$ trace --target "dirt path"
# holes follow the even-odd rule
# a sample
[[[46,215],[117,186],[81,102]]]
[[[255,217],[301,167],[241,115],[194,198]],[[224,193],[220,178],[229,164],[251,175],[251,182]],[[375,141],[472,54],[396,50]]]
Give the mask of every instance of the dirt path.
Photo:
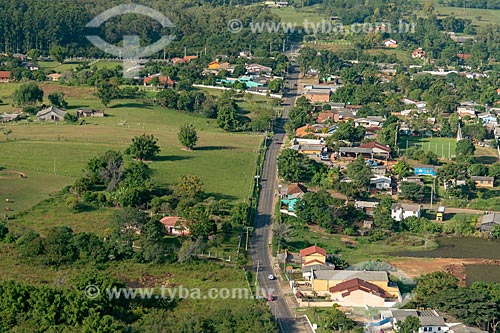
[[[411,278],[415,278],[423,274],[431,273],[437,271],[444,271],[452,274],[457,277],[462,285],[465,285],[466,281],[465,265],[485,264],[494,265],[500,265],[500,260],[488,259],[468,259],[446,258],[415,258],[405,257],[403,258],[396,258],[389,261],[389,263],[407,274]]]

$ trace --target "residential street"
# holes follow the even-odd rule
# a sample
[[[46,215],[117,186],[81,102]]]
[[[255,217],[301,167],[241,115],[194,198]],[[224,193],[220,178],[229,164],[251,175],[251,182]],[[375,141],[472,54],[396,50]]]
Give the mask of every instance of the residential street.
[[[272,311],[278,323],[281,332],[311,332],[305,321],[295,319],[289,306],[280,289],[278,280],[268,280],[268,274],[275,274],[272,267],[270,258],[269,245],[271,241],[269,237],[272,221],[272,216],[274,208],[274,193],[276,186],[277,158],[285,133],[283,126],[289,109],[293,106],[297,93],[296,85],[298,77],[298,68],[292,68],[292,71],[288,79],[290,90],[285,96],[285,104],[282,118],[277,120],[277,125],[275,129],[275,134],[269,147],[266,154],[261,179],[261,189],[255,223],[255,231],[252,240],[251,252],[255,271],[259,265],[258,277],[261,287],[267,293],[271,293],[276,297],[274,301],[269,302]]]

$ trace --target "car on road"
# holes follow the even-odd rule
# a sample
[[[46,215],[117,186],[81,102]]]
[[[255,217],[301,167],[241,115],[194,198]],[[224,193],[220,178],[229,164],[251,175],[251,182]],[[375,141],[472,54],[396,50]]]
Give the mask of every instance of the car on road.
[[[269,294],[267,298],[267,301],[274,301],[274,299],[275,299],[273,295]]]
[[[274,280],[275,278],[276,277],[272,274],[269,274],[268,277],[269,280]]]

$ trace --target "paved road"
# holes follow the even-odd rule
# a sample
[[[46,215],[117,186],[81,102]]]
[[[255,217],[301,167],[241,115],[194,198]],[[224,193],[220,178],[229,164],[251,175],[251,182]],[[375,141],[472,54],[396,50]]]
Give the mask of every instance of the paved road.
[[[252,238],[251,249],[254,267],[255,271],[259,265],[258,277],[261,287],[266,293],[271,292],[276,297],[274,301],[269,302],[272,312],[276,319],[281,332],[285,333],[300,332],[308,332],[307,328],[301,320],[296,320],[292,314],[290,308],[280,290],[279,284],[277,280],[272,281],[268,279],[268,274],[274,274],[270,259],[269,248],[270,239],[269,234],[272,222],[272,216],[274,208],[274,193],[276,185],[277,158],[285,132],[283,127],[290,107],[293,106],[297,93],[296,86],[298,75],[298,68],[292,68],[288,80],[290,89],[285,96],[285,104],[282,118],[277,119],[274,135],[267,151],[264,162],[263,171],[260,179],[261,189],[258,205],[255,223],[255,231]]]

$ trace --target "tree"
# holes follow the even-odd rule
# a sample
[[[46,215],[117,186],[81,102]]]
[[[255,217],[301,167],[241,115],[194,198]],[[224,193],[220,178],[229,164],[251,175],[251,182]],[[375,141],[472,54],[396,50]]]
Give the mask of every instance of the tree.
[[[68,105],[67,101],[65,100],[65,96],[64,92],[53,92],[48,95],[48,99],[51,104],[52,105],[57,107],[66,108]]]
[[[189,150],[191,150],[195,147],[198,140],[198,138],[196,130],[193,124],[185,124],[183,125],[182,125],[178,134],[178,138],[180,143],[186,148]]]
[[[487,136],[487,131],[485,127],[481,124],[474,123],[472,124],[467,124],[463,127],[462,132],[465,137],[469,137],[472,140],[479,141],[483,141]]]
[[[234,131],[238,129],[239,123],[237,118],[237,114],[238,108],[234,101],[230,99],[223,98],[221,97],[217,104],[217,126],[227,131]]]
[[[194,207],[190,208],[182,213],[186,220],[187,227],[189,228],[190,234],[193,238],[200,238],[207,239],[209,235],[214,234],[217,230],[217,226],[214,220],[210,216],[209,211],[204,207],[200,205],[195,205]]]
[[[68,227],[54,227],[48,232],[47,236],[43,241],[45,252],[45,257],[48,264],[58,265],[66,263],[70,263],[74,261],[78,258],[78,249],[74,246],[73,241],[73,230]]]
[[[231,222],[234,226],[241,225],[247,225],[248,219],[248,212],[249,208],[247,204],[242,202],[240,202],[235,205],[231,210]]]
[[[51,57],[55,60],[61,64],[63,63],[68,54],[68,53],[67,49],[59,45],[56,45],[51,48],[50,53]]]
[[[274,93],[278,93],[281,92],[282,87],[283,83],[284,82],[280,79],[270,80],[268,87],[270,91]]]
[[[464,156],[470,156],[474,155],[475,150],[475,146],[474,145],[471,141],[465,139],[457,142],[455,151],[457,156],[461,155]]]
[[[335,307],[334,308],[328,309],[324,317],[324,328],[328,330],[348,331],[352,330],[355,326],[355,322],[351,319],[347,317],[345,313]]]
[[[167,247],[164,238],[166,235],[166,231],[164,226],[156,219],[152,219],[144,225],[142,234],[141,235],[141,250],[142,258],[147,262],[152,262],[157,264],[165,262],[167,258]]]
[[[296,207],[296,213],[298,218],[309,224],[316,224],[325,227],[331,227],[332,218],[332,214],[329,208],[333,205],[335,201],[328,192],[324,190],[321,190],[317,192],[308,192],[297,202]]]
[[[398,176],[399,178],[400,179],[411,174],[409,165],[406,161],[405,159],[400,159],[394,166],[392,170],[392,172]]]
[[[457,289],[458,287],[457,283],[458,279],[449,273],[439,271],[423,275],[418,279],[415,290],[416,298],[416,302],[421,305],[426,306],[431,298],[436,295],[443,291]]]
[[[184,241],[179,249],[177,254],[179,263],[180,262],[188,262],[193,260],[197,258],[198,253],[200,252],[203,247],[203,243],[200,239],[194,240],[196,241],[188,240]]]
[[[500,225],[496,225],[492,227],[491,232],[491,236],[496,239],[500,239]]]
[[[112,100],[117,97],[118,93],[118,89],[117,85],[107,81],[102,81],[97,84],[97,88],[96,95],[101,101],[104,107],[107,107]]]
[[[240,64],[236,64],[238,65],[235,65],[232,75],[234,77],[239,77],[245,74],[246,73],[246,69],[244,65]]]
[[[29,58],[30,58],[35,64],[40,56],[40,51],[36,49],[30,49],[27,54]]]
[[[322,166],[314,162],[305,156],[304,156],[295,150],[289,149],[284,149],[278,157],[278,174],[286,181],[293,182],[304,181],[310,179],[312,175],[318,172],[318,166]]]
[[[65,121],[69,123],[74,123],[78,121],[78,116],[75,115],[75,114],[68,112],[64,115],[64,121]]]
[[[346,167],[346,175],[351,179],[353,183],[362,187],[366,187],[370,184],[371,172],[369,166],[365,162],[363,157],[360,156]]]
[[[150,160],[156,156],[160,152],[160,148],[157,143],[158,140],[153,135],[149,135],[143,134],[144,135],[134,137],[132,140],[132,143],[127,150],[127,154],[129,154],[135,158],[141,160],[141,161],[146,160]]]
[[[395,333],[417,333],[419,330],[420,326],[420,322],[418,317],[410,316],[406,318],[405,318],[402,322],[398,324],[398,328]]]
[[[353,142],[361,141],[365,135],[366,129],[362,126],[355,127],[354,121],[350,120],[348,121],[339,123],[336,131],[331,137],[335,140],[343,140]]]
[[[411,182],[401,182],[399,186],[400,192],[399,198],[414,201],[423,201],[429,194],[428,188],[424,186]]]
[[[275,236],[278,241],[278,250],[279,252],[282,242],[286,242],[290,240],[290,238],[292,230],[290,225],[286,223],[280,222],[282,223],[274,223],[273,232],[274,238]]]
[[[2,223],[0,223],[0,241],[4,240],[8,233],[9,233],[9,229]]]
[[[6,128],[3,128],[2,132],[5,137],[5,141],[8,141],[9,139],[9,137],[12,133],[12,129],[8,128],[4,127]]]
[[[43,90],[34,82],[28,82],[30,83],[25,83],[18,87],[15,91],[12,98],[14,102],[17,106],[34,105],[38,102],[42,102],[44,94]]]
[[[204,195],[204,189],[202,180],[199,177],[190,175],[183,175],[179,180],[175,186],[174,193],[177,196],[181,198],[186,198],[192,200],[201,200]]]

